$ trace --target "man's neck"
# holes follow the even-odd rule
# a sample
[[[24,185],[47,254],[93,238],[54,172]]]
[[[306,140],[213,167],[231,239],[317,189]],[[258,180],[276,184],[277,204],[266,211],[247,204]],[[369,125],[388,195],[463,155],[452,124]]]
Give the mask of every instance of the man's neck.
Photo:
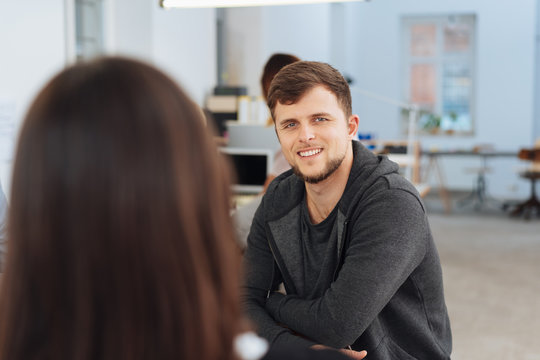
[[[352,146],[349,153],[345,158],[339,168],[330,176],[326,179],[316,184],[305,183],[307,205],[311,221],[313,224],[317,224],[323,221],[333,210],[341,198],[344,192],[352,166],[353,161],[352,150]]]

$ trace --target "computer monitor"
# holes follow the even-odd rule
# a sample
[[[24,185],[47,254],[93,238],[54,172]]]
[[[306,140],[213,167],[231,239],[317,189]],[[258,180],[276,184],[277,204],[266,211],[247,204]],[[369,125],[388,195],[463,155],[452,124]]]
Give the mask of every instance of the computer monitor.
[[[272,167],[274,156],[274,152],[269,149],[240,148],[232,147],[221,147],[220,151],[230,157],[231,163],[236,173],[236,182],[233,186],[233,191],[238,194],[256,194],[262,191],[265,180]]]
[[[275,131],[274,126],[267,126],[259,124],[243,124],[236,121],[227,121],[226,123],[228,138],[228,146],[240,148],[260,148],[258,149],[266,148],[275,151],[280,150],[280,144]]]

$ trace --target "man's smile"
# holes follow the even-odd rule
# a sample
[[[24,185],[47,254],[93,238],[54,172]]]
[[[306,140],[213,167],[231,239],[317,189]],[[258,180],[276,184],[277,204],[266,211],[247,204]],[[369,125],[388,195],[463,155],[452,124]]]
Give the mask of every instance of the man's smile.
[[[319,154],[322,150],[322,148],[317,148],[315,149],[303,150],[298,152],[298,156],[299,155],[302,157],[306,157],[313,156]]]

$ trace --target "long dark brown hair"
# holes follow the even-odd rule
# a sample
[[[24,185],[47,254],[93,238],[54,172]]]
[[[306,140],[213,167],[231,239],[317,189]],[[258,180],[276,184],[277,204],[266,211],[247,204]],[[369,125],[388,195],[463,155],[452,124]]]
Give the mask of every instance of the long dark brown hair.
[[[152,66],[123,58],[103,58],[67,68],[49,82],[33,103],[25,119],[19,139],[13,174],[9,228],[8,258],[0,298],[0,355],[2,360],[21,359],[133,360],[140,359],[234,359],[233,339],[241,327],[238,288],[239,263],[229,214],[229,187],[227,170],[214,145],[199,109],[172,80]]]

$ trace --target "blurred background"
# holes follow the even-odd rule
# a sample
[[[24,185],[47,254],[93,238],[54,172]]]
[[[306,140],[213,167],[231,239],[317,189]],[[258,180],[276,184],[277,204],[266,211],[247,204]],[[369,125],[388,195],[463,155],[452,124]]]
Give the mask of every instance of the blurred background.
[[[181,83],[201,106],[205,106],[217,87],[233,87],[252,97],[261,95],[259,81],[263,65],[270,55],[277,52],[292,53],[303,59],[322,61],[332,64],[352,81],[353,109],[360,117],[360,133],[369,134],[375,138],[396,140],[407,137],[406,110],[365,95],[361,90],[406,103],[417,103],[426,111],[417,121],[418,136],[423,151],[467,151],[480,147],[503,152],[518,152],[520,148],[532,147],[540,132],[540,83],[538,0],[494,3],[486,0],[456,0],[452,1],[400,0],[216,9],[164,9],[157,0],[0,0],[0,11],[0,175],[6,191],[10,188],[9,179],[13,141],[27,106],[39,87],[56,71],[75,60],[102,54],[122,54],[138,57],[160,66]],[[501,156],[490,159],[489,193],[503,199],[518,199],[529,196],[530,184],[515,174],[523,164],[515,157]],[[448,189],[467,190],[474,184],[475,175],[466,168],[482,166],[480,157],[439,156]],[[434,187],[440,185],[437,176],[427,176]]]
[[[405,152],[411,155],[411,141],[417,145],[414,155],[415,182],[425,186],[425,201],[443,262],[448,303],[454,330],[456,359],[484,359],[509,355],[517,359],[540,359],[540,313],[540,218],[533,210],[511,214],[518,204],[534,197],[534,182],[540,175],[534,151],[540,137],[540,0],[519,0],[512,2],[477,0],[375,0],[359,2],[229,8],[164,8],[158,0],[0,0],[0,177],[5,192],[9,195],[13,150],[22,119],[35,94],[54,73],[71,63],[103,54],[128,55],[159,65],[182,85],[219,128],[218,144],[230,148],[228,153],[255,156],[280,147],[272,128],[265,127],[267,113],[261,100],[260,76],[265,62],[273,53],[291,53],[304,60],[326,61],[341,71],[351,84],[353,111],[360,116],[359,138],[376,150],[383,144],[405,144]],[[261,174],[248,192],[238,192],[238,201],[260,190]],[[271,155],[264,155],[262,171],[270,167]]]

